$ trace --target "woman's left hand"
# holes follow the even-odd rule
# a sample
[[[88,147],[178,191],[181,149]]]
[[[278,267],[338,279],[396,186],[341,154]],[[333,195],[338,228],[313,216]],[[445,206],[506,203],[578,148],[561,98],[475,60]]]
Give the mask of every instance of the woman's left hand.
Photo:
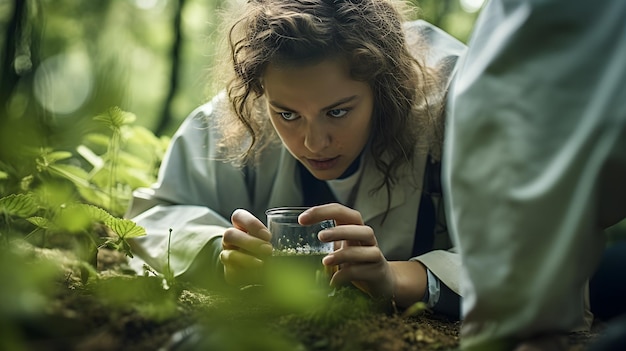
[[[335,219],[337,226],[321,231],[318,236],[321,241],[328,242],[335,242],[335,251],[327,255],[322,261],[325,266],[339,266],[338,270],[331,279],[331,285],[338,286],[350,283],[374,298],[390,298],[394,297],[395,276],[388,262],[378,247],[376,238],[372,228],[365,225],[360,212],[339,204],[334,203],[313,207],[299,216],[300,224],[307,225],[328,219]]]

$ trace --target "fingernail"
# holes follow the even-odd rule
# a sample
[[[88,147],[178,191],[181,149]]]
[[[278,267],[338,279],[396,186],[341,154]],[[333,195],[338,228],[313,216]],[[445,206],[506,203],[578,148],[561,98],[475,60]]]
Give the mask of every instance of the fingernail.
[[[327,266],[330,265],[332,265],[334,260],[334,256],[331,254],[329,254],[322,259],[322,263]]]
[[[321,241],[327,241],[330,234],[327,231],[330,229],[328,228],[326,229],[324,229],[318,232],[318,239]]]
[[[298,217],[298,223],[300,223],[300,225],[303,221],[303,219],[305,219],[309,216],[307,211],[308,211],[307,209],[306,211],[301,213]]]

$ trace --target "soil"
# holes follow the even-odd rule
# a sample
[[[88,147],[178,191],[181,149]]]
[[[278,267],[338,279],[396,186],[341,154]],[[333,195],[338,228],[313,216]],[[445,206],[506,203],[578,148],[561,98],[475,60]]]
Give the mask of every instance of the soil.
[[[397,311],[390,305],[366,299],[355,289],[337,290],[333,296],[310,304],[302,304],[298,301],[286,301],[284,296],[271,296],[261,287],[251,287],[234,294],[208,291],[167,281],[155,276],[146,277],[130,275],[124,269],[125,257],[114,251],[101,249],[98,256],[97,279],[86,280],[75,266],[69,265],[63,279],[58,280],[54,297],[47,310],[40,315],[16,322],[24,336],[27,350],[74,350],[78,351],[141,350],[296,350],[300,351],[369,350],[385,351],[400,350],[453,350],[458,347],[460,323],[421,309],[409,315],[404,311]],[[599,327],[592,333],[571,334],[569,339],[571,350],[582,350],[600,331]]]

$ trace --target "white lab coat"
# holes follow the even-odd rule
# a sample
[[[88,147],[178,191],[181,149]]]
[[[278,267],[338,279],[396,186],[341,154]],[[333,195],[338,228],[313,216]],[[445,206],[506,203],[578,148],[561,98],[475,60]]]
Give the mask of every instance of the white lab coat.
[[[604,248],[603,228],[626,216],[626,3],[622,0],[611,1],[523,0],[515,1],[491,0],[482,11],[469,43],[469,49],[451,90],[449,104],[450,117],[445,141],[443,178],[449,228],[455,237],[462,256],[462,285],[464,322],[462,336],[464,346],[482,349],[482,343],[531,337],[545,332],[566,332],[583,325],[584,309],[583,297],[586,281],[594,270]]]

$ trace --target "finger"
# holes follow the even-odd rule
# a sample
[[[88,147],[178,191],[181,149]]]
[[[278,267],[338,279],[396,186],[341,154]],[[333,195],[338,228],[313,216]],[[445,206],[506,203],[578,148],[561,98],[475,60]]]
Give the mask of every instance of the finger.
[[[384,278],[386,276],[385,265],[381,264],[369,264],[365,265],[352,265],[345,267],[343,267],[335,273],[331,279],[330,286],[337,287],[350,284],[352,284],[361,290],[367,293],[371,296],[391,296],[393,288],[392,284]]]
[[[331,278],[330,285],[335,287],[347,285],[353,282],[364,282],[380,280],[380,274],[382,274],[382,269],[376,264],[366,264],[364,265],[353,265],[345,266],[338,270]]]
[[[250,256],[246,257],[247,255],[235,250],[225,250],[220,253],[220,259],[224,266],[224,277],[226,282],[231,285],[245,285],[254,284],[260,282],[261,273],[263,262]]]
[[[272,255],[272,247],[270,243],[266,241],[250,235],[243,231],[236,228],[229,228],[223,233],[222,244],[222,248],[225,250],[242,250],[246,253],[259,257],[264,257]]]
[[[337,265],[356,264],[362,265],[365,264],[377,264],[386,261],[385,257],[377,247],[371,246],[348,246],[335,251],[327,255],[322,259],[322,263],[327,266]]]
[[[347,241],[349,245],[354,245],[377,246],[377,241],[372,228],[364,225],[341,225],[339,226],[323,230],[318,233],[318,237],[320,241],[327,242]]]
[[[220,261],[225,265],[223,266],[233,269],[247,269],[258,268],[263,266],[263,261],[260,259],[237,250],[221,250],[219,257]]]
[[[343,241],[334,241],[333,244],[333,251],[337,250],[343,247]],[[318,233],[318,237],[319,239],[319,235]],[[320,241],[324,241],[322,240],[320,239]]]
[[[271,237],[270,233],[266,226],[257,218],[249,212],[243,209],[236,209],[231,216],[231,221],[234,227],[248,233],[250,235],[265,241],[269,241]]]
[[[310,225],[324,220],[333,219],[335,220],[337,225],[353,224],[360,225],[364,224],[360,212],[357,211],[337,203],[332,203],[323,205],[312,207],[303,212],[299,217],[299,223],[303,225]]]

